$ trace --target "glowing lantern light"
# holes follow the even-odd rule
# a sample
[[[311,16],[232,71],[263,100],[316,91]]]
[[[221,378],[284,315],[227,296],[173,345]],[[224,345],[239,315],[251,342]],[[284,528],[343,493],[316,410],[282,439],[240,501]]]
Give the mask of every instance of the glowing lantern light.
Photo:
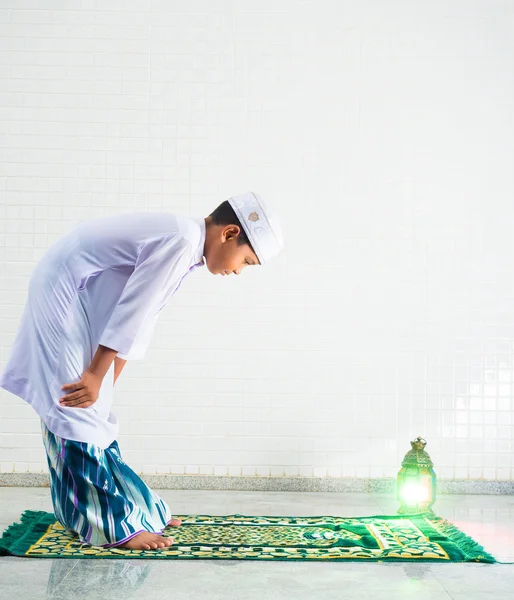
[[[400,503],[399,514],[418,514],[424,512],[431,512],[431,508],[436,498],[436,477],[430,457],[424,449],[427,443],[423,438],[419,437],[411,442],[411,449],[405,456],[402,463],[402,467],[397,476],[397,498]]]

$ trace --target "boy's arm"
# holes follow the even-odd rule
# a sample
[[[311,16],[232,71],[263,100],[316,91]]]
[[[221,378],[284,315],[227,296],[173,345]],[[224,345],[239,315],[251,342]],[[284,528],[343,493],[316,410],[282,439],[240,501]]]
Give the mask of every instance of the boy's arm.
[[[96,351],[88,370],[102,379],[104,378],[112,363],[117,354],[117,350],[107,347],[103,345],[99,345]]]
[[[115,357],[114,362],[115,363],[114,370],[114,383],[115,385],[116,381],[127,361],[121,358],[117,357]]]
[[[128,279],[115,307],[111,314],[99,340],[99,344],[111,348],[116,348],[117,352],[123,355],[128,355],[140,329],[154,307],[156,298],[160,299],[162,292],[173,292],[178,286],[182,278],[187,271],[194,253],[192,246],[185,238],[171,235],[162,239],[148,240],[139,251],[134,270]]]

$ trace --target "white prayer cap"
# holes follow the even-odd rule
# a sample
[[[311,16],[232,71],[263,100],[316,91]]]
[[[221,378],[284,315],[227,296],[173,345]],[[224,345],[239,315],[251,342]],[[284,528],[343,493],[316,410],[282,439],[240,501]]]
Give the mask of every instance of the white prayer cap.
[[[282,250],[284,245],[281,225],[277,217],[260,196],[252,192],[247,192],[228,199],[249,239],[251,245],[261,264],[265,263],[278,254]]]

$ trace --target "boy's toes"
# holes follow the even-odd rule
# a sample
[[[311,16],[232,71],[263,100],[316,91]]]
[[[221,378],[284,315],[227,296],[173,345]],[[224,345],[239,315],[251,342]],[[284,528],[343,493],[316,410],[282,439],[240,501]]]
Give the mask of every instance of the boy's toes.
[[[174,519],[172,518],[167,524],[167,525],[175,527],[179,527],[182,523],[181,519]]]
[[[123,548],[138,550],[146,550],[163,548],[173,544],[173,539],[156,534],[148,532],[141,532],[123,544],[118,546],[120,549]]]

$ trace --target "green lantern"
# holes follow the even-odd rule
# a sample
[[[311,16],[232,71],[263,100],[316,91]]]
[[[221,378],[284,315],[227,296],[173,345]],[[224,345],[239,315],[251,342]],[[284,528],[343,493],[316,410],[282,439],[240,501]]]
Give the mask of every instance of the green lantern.
[[[436,498],[436,476],[433,468],[433,464],[429,455],[424,449],[427,443],[423,438],[419,437],[411,442],[411,449],[405,456],[402,463],[402,467],[397,476],[397,498],[400,503],[399,514],[416,514],[429,511],[431,513],[431,508]]]

